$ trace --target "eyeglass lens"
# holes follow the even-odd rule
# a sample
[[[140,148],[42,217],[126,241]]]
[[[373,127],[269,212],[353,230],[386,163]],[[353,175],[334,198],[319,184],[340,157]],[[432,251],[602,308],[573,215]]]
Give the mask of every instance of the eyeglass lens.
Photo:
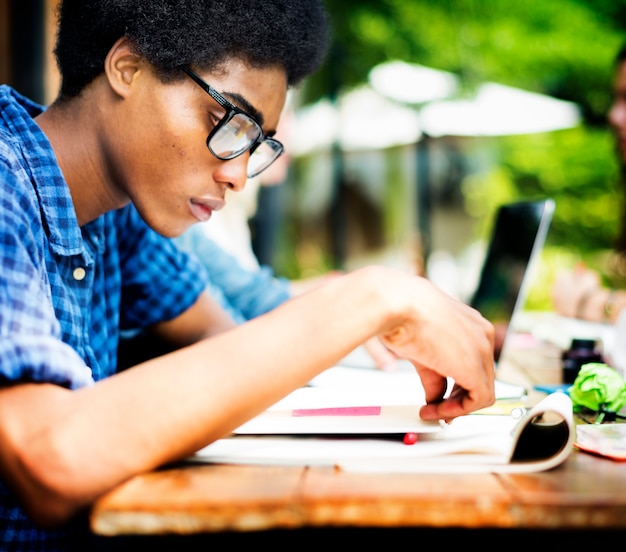
[[[275,140],[269,138],[261,142],[251,155],[248,164],[248,177],[256,176],[274,162],[283,152],[283,147],[281,143]]]
[[[257,124],[247,116],[237,112],[226,124],[218,126],[210,137],[208,143],[210,149],[217,157],[225,159],[230,159],[239,155],[246,151],[258,138],[261,131]]]
[[[217,102],[223,107],[230,109],[209,135],[206,142],[209,149],[213,155],[222,160],[230,160],[251,149],[251,153],[247,173],[249,178],[257,175],[264,170],[280,156],[284,149],[281,143],[272,138],[264,137],[263,131],[259,124],[249,115],[241,111],[222,96],[188,67],[183,67],[184,72],[210,95]]]
[[[253,147],[261,132],[257,124],[245,114],[237,113],[224,124],[217,127],[208,137],[207,144],[210,150],[216,157],[227,160],[238,156]],[[247,176],[252,177],[257,175],[274,162],[283,152],[283,145],[273,139],[268,138],[257,144],[251,155],[248,163]]]

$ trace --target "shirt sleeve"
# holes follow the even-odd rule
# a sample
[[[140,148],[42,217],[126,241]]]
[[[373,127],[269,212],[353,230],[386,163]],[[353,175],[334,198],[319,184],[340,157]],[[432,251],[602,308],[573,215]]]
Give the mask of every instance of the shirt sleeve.
[[[43,239],[40,220],[31,220],[29,216],[40,211],[33,195],[12,193],[0,195],[0,385],[9,382],[26,381],[54,383],[69,388],[77,388],[94,383],[91,371],[74,349],[62,341],[60,325],[54,311],[41,243]],[[0,181],[6,189],[14,191],[19,188],[16,177],[22,170],[19,166],[12,166],[4,157],[0,163]],[[27,178],[23,173],[21,179]]]
[[[115,219],[118,236],[122,237],[119,244],[122,279],[122,293],[120,319],[120,326],[122,330],[144,328],[162,321],[174,319],[192,306],[207,285],[207,275],[198,261],[176,247],[172,240],[162,236],[147,226],[134,207],[130,205],[116,212]]]
[[[210,284],[209,290],[238,323],[254,318],[275,308],[290,298],[289,283],[287,279],[277,277],[269,267],[263,266],[256,270],[243,267],[238,260],[205,234],[200,226],[194,226],[175,242],[183,249],[197,256],[207,272]]]

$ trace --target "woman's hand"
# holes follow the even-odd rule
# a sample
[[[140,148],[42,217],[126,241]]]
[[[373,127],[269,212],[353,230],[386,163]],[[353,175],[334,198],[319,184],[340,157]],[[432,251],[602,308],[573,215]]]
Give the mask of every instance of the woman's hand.
[[[406,310],[380,337],[384,345],[398,357],[408,359],[415,367],[423,384],[427,404],[422,408],[420,414],[423,419],[430,420],[440,419],[449,420],[493,404],[495,397],[494,383],[495,377],[494,345],[495,327],[476,310],[445,293],[426,279],[407,276],[412,282],[389,282],[387,288],[392,295],[397,291],[401,293],[402,308]],[[452,390],[448,390],[448,377],[455,382]]]
[[[575,318],[583,317],[586,302],[591,295],[601,290],[601,282],[598,273],[587,268],[584,264],[580,263],[571,270],[558,273],[553,284],[551,293],[552,297],[553,306],[556,312],[563,316]]]

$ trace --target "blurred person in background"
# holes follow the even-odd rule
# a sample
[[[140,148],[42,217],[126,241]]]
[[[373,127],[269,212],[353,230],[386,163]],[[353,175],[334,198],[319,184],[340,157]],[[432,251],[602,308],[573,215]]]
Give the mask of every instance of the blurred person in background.
[[[604,285],[600,273],[587,267],[583,263],[579,263],[572,269],[558,273],[552,286],[552,298],[555,311],[560,315],[595,322],[615,323],[626,304],[626,290],[610,288]],[[608,121],[614,134],[616,151],[621,168],[622,204],[621,228],[614,247],[612,262],[612,267],[616,275],[623,280],[626,275],[626,198],[624,192],[626,185],[626,43],[620,49],[615,59],[615,67],[613,89],[613,101],[608,114]]]

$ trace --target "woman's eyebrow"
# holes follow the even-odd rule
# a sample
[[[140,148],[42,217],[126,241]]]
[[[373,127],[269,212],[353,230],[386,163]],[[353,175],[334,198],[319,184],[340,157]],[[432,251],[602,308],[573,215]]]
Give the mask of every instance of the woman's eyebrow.
[[[252,116],[261,126],[264,124],[264,118],[261,112],[259,111],[242,96],[239,93],[223,92],[221,93],[235,103],[248,114]]]

